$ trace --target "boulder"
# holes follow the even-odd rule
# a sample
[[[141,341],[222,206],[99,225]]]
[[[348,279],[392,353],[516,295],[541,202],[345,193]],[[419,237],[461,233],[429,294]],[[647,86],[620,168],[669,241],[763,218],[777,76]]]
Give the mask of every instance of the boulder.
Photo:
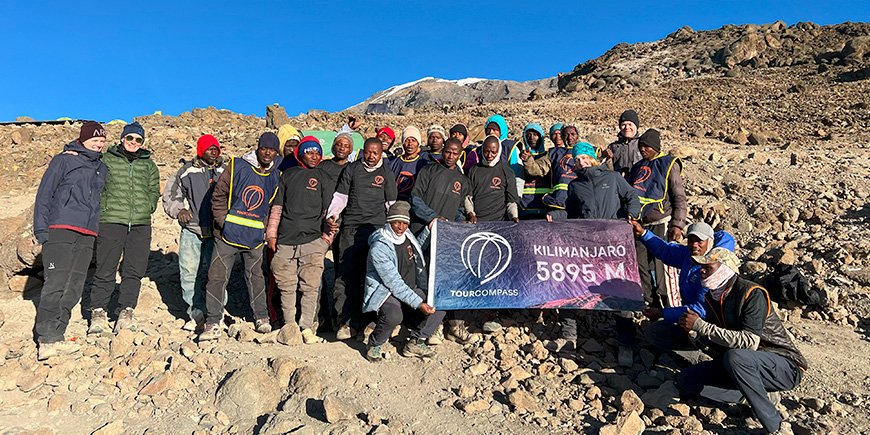
[[[259,366],[245,366],[232,373],[229,377],[217,390],[215,404],[217,408],[227,414],[231,420],[242,420],[253,419],[275,410],[283,392],[283,388],[276,388],[275,379]]]

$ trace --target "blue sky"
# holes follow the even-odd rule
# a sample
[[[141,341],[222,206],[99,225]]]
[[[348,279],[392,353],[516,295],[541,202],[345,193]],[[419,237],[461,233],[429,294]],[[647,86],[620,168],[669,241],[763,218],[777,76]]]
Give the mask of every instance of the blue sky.
[[[726,24],[811,21],[821,24],[869,20],[870,8],[865,1],[816,2],[812,1],[571,2],[566,5],[547,2],[422,2],[418,1],[324,2],[231,1],[71,2],[23,1],[0,1],[0,74],[3,91],[0,100],[0,122],[24,115],[44,120],[65,116],[106,121],[118,118],[127,120],[159,110],[174,115],[198,107],[216,106],[241,113],[263,115],[265,106],[276,101],[286,107],[291,116],[309,109],[340,110],[362,101],[376,91],[427,76],[455,79],[473,77],[525,80],[554,76],[601,54],[617,43],[657,40],[686,24],[697,30],[714,29]]]

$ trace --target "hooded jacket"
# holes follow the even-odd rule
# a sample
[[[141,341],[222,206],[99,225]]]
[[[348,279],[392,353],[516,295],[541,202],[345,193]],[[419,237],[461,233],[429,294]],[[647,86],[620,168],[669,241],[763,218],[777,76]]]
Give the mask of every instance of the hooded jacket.
[[[522,163],[519,157],[519,150],[517,146],[518,142],[513,140],[508,139],[509,133],[508,125],[505,119],[502,115],[496,114],[489,117],[484,124],[484,132],[487,125],[494,123],[499,126],[499,139],[502,145],[502,158],[514,171],[516,176],[521,178],[524,177]],[[541,129],[541,133],[543,139],[543,130]]]
[[[363,312],[376,312],[391,295],[403,303],[415,309],[424,301],[404,281],[398,270],[398,262],[395,245],[383,235],[383,231],[392,231],[388,222],[385,226],[370,235],[368,241],[370,248],[367,259],[365,285],[363,304]],[[421,246],[426,243],[429,235],[428,231],[421,232],[419,240],[408,230],[404,234],[410,241],[416,251],[415,261],[417,282],[424,293],[428,292],[428,280],[424,255]]]
[[[76,140],[64,145],[64,152],[53,157],[41,180],[35,199],[33,232],[39,243],[45,243],[48,239],[49,228],[69,229],[87,235],[97,235],[100,215],[100,196],[105,184],[107,168],[101,160],[102,153],[88,150]]]
[[[108,169],[105,188],[101,198],[101,209],[100,222],[105,223],[129,225],[151,225],[151,217],[157,206],[157,201],[160,196],[159,174],[157,166],[151,158],[152,152],[141,148],[132,154],[123,149],[123,145],[119,144],[110,148],[103,156],[103,161]]]
[[[624,219],[630,217],[637,218],[640,213],[640,204],[637,193],[618,173],[604,169],[599,166],[594,166],[577,170],[577,177],[568,186],[568,194],[566,202],[566,211],[569,219]]]
[[[182,227],[202,237],[212,237],[212,194],[215,184],[224,170],[223,160],[220,156],[212,167],[208,165],[199,156],[183,165],[167,182],[163,194],[163,209],[171,219],[177,219],[180,211],[186,209],[192,213],[192,219]]]
[[[613,157],[601,161],[625,177],[634,165],[643,158],[638,149],[638,137],[630,138],[625,138],[620,134],[615,142],[608,145],[607,149],[611,150]]]
[[[520,205],[521,209],[529,211],[535,210],[543,212],[547,208],[542,199],[544,195],[550,193],[552,187],[549,173],[531,173],[527,171],[523,165],[520,165],[521,173],[517,175],[523,182],[520,200]],[[530,123],[523,130],[522,142],[520,142],[516,149],[527,147],[532,156],[528,161],[532,162],[537,159],[548,159],[545,145],[543,128],[538,124],[534,123]],[[526,133],[533,130],[539,134],[539,140],[534,144],[526,144]],[[513,163],[510,167],[514,168]]]

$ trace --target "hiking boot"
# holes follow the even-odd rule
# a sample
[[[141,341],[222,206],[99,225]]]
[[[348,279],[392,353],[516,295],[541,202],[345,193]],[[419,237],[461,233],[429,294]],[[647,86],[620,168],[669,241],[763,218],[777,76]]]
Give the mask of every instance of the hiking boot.
[[[117,335],[122,329],[126,329],[134,331],[137,329],[136,322],[134,316],[134,312],[133,308],[128,307],[120,311],[113,332]]]
[[[479,334],[472,334],[465,325],[449,325],[445,334],[447,338],[459,344],[465,345],[477,342],[480,338]]]
[[[269,319],[257,319],[255,322],[255,328],[256,332],[263,334],[270,333],[272,329]]]
[[[216,324],[205,324],[204,329],[199,335],[199,341],[205,341],[216,340],[220,338],[223,332],[220,324],[214,323]]]
[[[443,325],[439,325],[434,334],[426,340],[426,344],[433,346],[442,344],[444,339],[443,329]]]
[[[336,333],[336,339],[344,341],[350,339],[353,335],[350,326],[346,324],[342,324],[338,329]]]
[[[622,367],[629,367],[633,366],[634,361],[634,357],[632,348],[627,346],[620,345],[618,352],[618,365]]]
[[[416,338],[412,338],[404,345],[401,352],[402,356],[407,357],[431,358],[436,355],[435,351],[430,348],[423,340]]]
[[[186,322],[182,329],[186,331],[196,331],[200,325],[204,324],[205,316],[202,310],[196,308],[192,308],[190,314],[190,320]]]
[[[316,335],[315,330],[311,328],[305,328],[301,333],[304,344],[311,344],[322,343],[326,340]]]
[[[485,333],[493,333],[499,331],[502,327],[502,326],[498,321],[494,320],[492,320],[485,322],[482,326],[482,331]]]
[[[86,334],[90,335],[101,334],[110,330],[107,313],[104,309],[98,308],[91,311],[91,315],[89,327]]]
[[[366,359],[371,362],[379,362],[383,360],[382,345],[369,345],[367,351],[366,355]]]
[[[65,340],[51,343],[39,343],[37,358],[38,361],[42,361],[51,357],[55,357],[69,355],[80,351],[81,349],[77,343]]]

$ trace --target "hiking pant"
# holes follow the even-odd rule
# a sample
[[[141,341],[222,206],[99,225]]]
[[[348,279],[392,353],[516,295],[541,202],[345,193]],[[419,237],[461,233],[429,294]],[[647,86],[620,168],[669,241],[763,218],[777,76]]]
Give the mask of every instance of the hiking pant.
[[[691,364],[696,364],[701,361],[704,354],[692,343],[686,331],[675,324],[663,320],[659,320],[648,323],[644,328],[643,333],[646,340],[653,346],[662,351],[673,353]]]
[[[335,309],[338,314],[338,325],[348,324],[354,329],[359,330],[364,327],[362,309],[365,276],[368,253],[369,249],[368,238],[376,229],[374,225],[349,226],[342,227],[339,238],[338,263],[335,285],[333,290]]]
[[[68,229],[49,229],[49,236],[42,249],[42,258],[45,279],[36,313],[35,330],[39,343],[50,343],[63,341],[65,332],[68,325],[72,310],[81,299],[83,288],[93,253],[95,237],[78,233]]]
[[[653,255],[639,239],[635,241],[638,263],[638,268],[641,284],[644,294],[645,304],[650,307],[666,307],[667,295],[667,289],[664,274],[664,264]],[[666,223],[652,225],[643,225],[647,230],[651,231],[662,239],[666,240]]]
[[[446,313],[442,311],[437,311],[431,315],[427,316],[416,307],[411,307],[399,301],[394,296],[390,295],[379,309],[376,326],[369,338],[369,345],[375,346],[382,345],[388,341],[394,329],[406,319],[411,326],[410,331],[410,337],[422,340],[426,340],[432,336],[443,321]],[[425,300],[426,295],[418,288],[413,291]]]
[[[301,293],[298,325],[302,330],[313,327],[317,317],[319,294],[324,265],[324,255],[329,246],[325,240],[319,237],[308,243],[300,245],[278,245],[271,263],[272,272],[280,292],[281,300],[281,307],[285,324],[296,323],[296,314],[297,292]]]
[[[265,281],[263,271],[263,264],[264,246],[250,249],[231,246],[222,240],[216,239],[214,246],[214,250],[208,274],[208,281],[206,287],[206,323],[215,325],[221,321],[225,304],[225,294],[230,276],[237,254],[241,254],[244,266],[245,278],[250,300],[250,304],[255,320],[268,319],[268,313],[265,290]]]
[[[194,307],[205,313],[205,288],[208,276],[208,272],[214,248],[214,237],[202,237],[183,227],[179,238],[179,261],[180,283],[182,291],[182,298],[186,302],[188,317]],[[224,305],[228,297],[224,291]]]
[[[110,224],[102,223],[96,241],[96,267],[90,292],[90,310],[99,308],[107,310],[111,297],[114,292],[116,283],[116,274],[123,253],[123,261],[120,265],[121,281],[119,292],[117,312],[127,308],[135,308],[137,304],[141,285],[141,280],[146,271],[149,257],[152,227],[148,225],[138,225],[130,226],[122,224]]]
[[[778,432],[783,418],[768,397],[767,392],[791,390],[798,385],[802,377],[801,371],[795,363],[784,357],[770,352],[745,349],[730,349],[720,358],[690,366],[682,370],[676,378],[682,395],[695,396],[699,395],[714,401],[734,403],[745,397],[758,419],[769,433]]]

